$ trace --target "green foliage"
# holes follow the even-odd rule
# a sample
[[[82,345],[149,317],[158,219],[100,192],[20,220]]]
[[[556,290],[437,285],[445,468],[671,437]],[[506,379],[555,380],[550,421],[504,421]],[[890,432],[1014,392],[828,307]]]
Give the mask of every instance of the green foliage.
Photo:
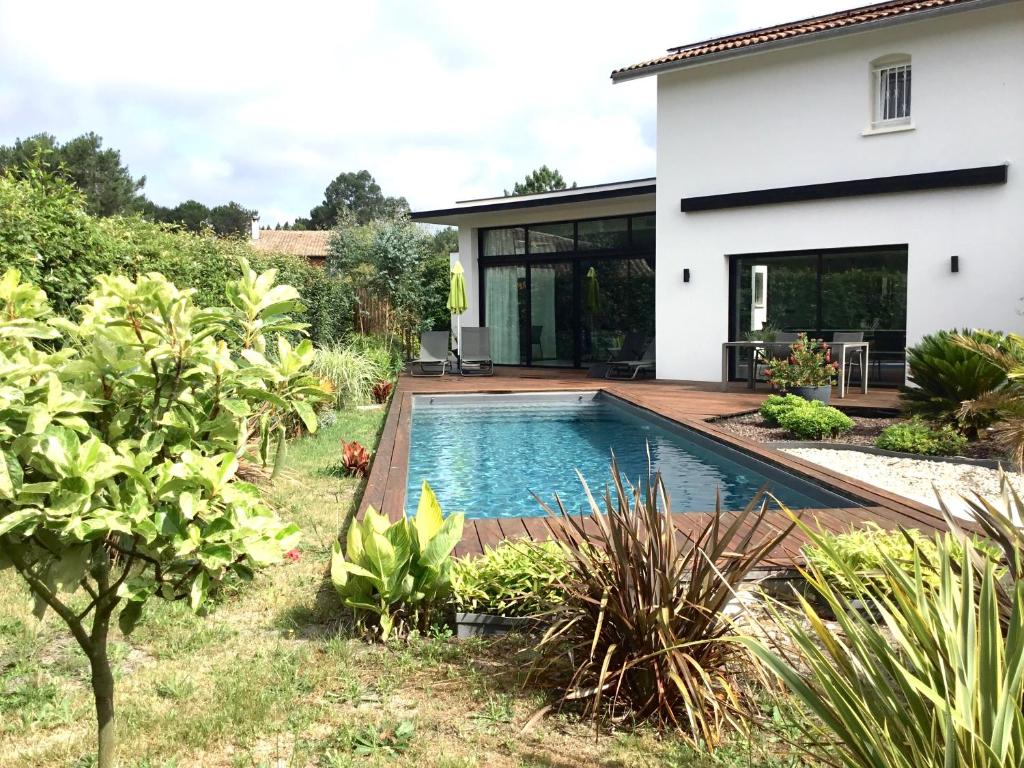
[[[885,428],[875,442],[876,447],[887,450],[925,455],[934,455],[938,456],[957,455],[967,447],[967,439],[948,424],[933,428],[919,418],[914,418],[907,422],[893,425]]]
[[[819,440],[840,435],[851,430],[854,425],[853,420],[839,410],[816,401],[804,401],[803,405],[783,410],[777,417],[779,425],[793,437],[802,440]]]
[[[394,380],[404,368],[404,364],[400,341],[389,336],[357,335],[349,339],[347,346],[373,360],[375,364],[382,373],[381,380]]]
[[[368,619],[376,623],[381,640],[387,640],[395,629],[403,630],[412,625],[424,631],[429,626],[431,609],[451,591],[451,553],[462,538],[464,515],[460,513],[444,518],[439,504],[428,484],[424,481],[416,516],[412,519],[404,517],[393,524],[370,507],[361,521],[354,521],[349,527],[345,549],[336,541],[332,552],[331,579],[344,604],[353,610],[358,622],[365,627]]]
[[[574,181],[571,186],[567,185],[561,173],[556,169],[550,169],[547,165],[543,165],[528,174],[522,182],[516,182],[511,192],[504,190],[505,197],[511,196],[524,195],[555,191],[571,188],[575,189],[577,185]]]
[[[385,377],[384,371],[379,367],[373,358],[357,349],[347,346],[334,345],[330,347],[317,349],[311,371],[315,375],[330,382],[330,386],[334,399],[332,407],[339,409],[369,402],[373,386]]]
[[[900,396],[903,407],[909,413],[937,423],[950,424],[972,439],[997,419],[996,408],[985,408],[983,402],[985,396],[1003,387],[1007,381],[1006,371],[978,351],[959,342],[958,337],[991,346],[995,351],[1004,348],[1004,336],[988,331],[964,331],[959,334],[947,330],[923,337],[919,343],[907,350],[908,379],[915,386],[903,388]],[[982,406],[964,411],[964,402],[980,401]],[[1024,363],[1024,355],[1015,355],[1017,364]],[[1021,347],[1007,347],[1008,351]]]
[[[805,406],[808,401],[803,398],[796,395],[771,395],[761,405],[759,412],[768,426],[778,426],[781,414],[793,409]]]
[[[345,280],[327,275],[298,256],[254,252],[247,242],[214,237],[211,233],[192,234],[132,217],[94,218],[87,213],[84,197],[69,183],[31,167],[22,176],[0,175],[0,268],[18,268],[25,279],[42,287],[57,314],[69,315],[84,300],[100,274],[124,274],[134,277],[158,271],[179,287],[195,289],[194,302],[203,308],[227,305],[227,284],[241,277],[240,258],[248,258],[258,272],[276,269],[281,280],[299,289],[303,306],[294,310],[296,320],[307,324],[309,336],[319,346],[342,340],[351,333],[354,302],[352,288]],[[299,335],[289,334],[294,343]]]
[[[837,376],[838,363],[832,361],[830,347],[821,340],[809,338],[806,333],[800,333],[796,341],[791,345],[789,357],[771,361],[770,367],[764,370],[765,375],[775,388],[782,390],[787,390],[797,387],[814,387],[831,385]]]
[[[776,607],[776,617],[795,649],[778,654],[753,639],[744,640],[813,715],[805,721],[807,747],[813,761],[850,768],[927,768],[951,765],[990,768],[1024,765],[1024,583],[1017,582],[1007,591],[1008,611],[1001,617],[997,568],[970,540],[957,541],[950,535],[937,539],[933,557],[915,548],[908,563],[881,552],[877,571],[867,580],[848,570],[851,589],[869,608],[861,611],[813,564],[807,573],[810,585],[834,615],[839,629],[825,623],[803,597],[794,616]],[[960,567],[957,554],[962,546],[964,559],[981,563],[978,569]],[[927,569],[935,573],[926,581]]]
[[[954,342],[968,353],[978,355],[985,363],[998,369],[1005,378],[1005,384],[963,402],[957,416],[958,423],[974,424],[980,419],[987,423],[995,421],[992,431],[992,436],[996,445],[1005,450],[1013,463],[1019,468],[1024,467],[1024,382],[1024,337],[1010,332],[1007,336],[958,334],[954,336]]]
[[[522,541],[506,541],[493,548],[487,547],[481,556],[464,558],[455,561],[452,574],[453,594],[457,611],[505,616],[534,616],[563,601],[561,583],[570,573],[564,550],[554,542],[534,543],[523,539]]]
[[[386,197],[367,169],[356,172],[342,172],[325,189],[323,202],[311,210],[308,219],[296,219],[295,229],[331,229],[337,226],[363,226],[375,220],[385,220],[407,215],[410,207],[404,197]]]
[[[624,487],[618,467],[612,462],[613,491],[606,491],[602,506],[586,490],[592,514],[587,518],[569,513],[558,500],[558,513],[548,509],[553,536],[565,549],[570,570],[564,602],[552,611],[552,625],[538,646],[539,659],[533,673],[558,681],[567,661],[571,669],[563,689],[563,701],[582,701],[591,717],[609,710],[614,717],[627,713],[676,727],[687,741],[712,748],[720,742],[727,724],[736,726],[745,707],[737,676],[742,665],[731,637],[734,630],[724,611],[749,573],[791,530],[761,529],[768,502],[757,498],[741,513],[726,517],[717,510],[693,537],[681,538],[674,525],[662,477],[657,475],[642,488]]]
[[[13,146],[0,146],[0,171],[10,170],[20,174],[40,171],[65,179],[78,189],[84,197],[87,213],[98,216],[107,216],[128,214],[142,210],[146,200],[140,193],[146,181],[144,176],[137,179],[132,177],[127,166],[122,165],[119,151],[111,148],[103,149],[101,137],[90,131],[61,145],[53,135],[43,133],[24,139],[17,139]]]
[[[327,260],[327,273],[341,275],[358,287],[365,289],[387,302],[388,314],[385,335],[396,333],[401,336],[407,351],[411,351],[413,343],[424,326],[431,302],[444,304],[448,291],[444,285],[438,294],[431,293],[439,289],[435,275],[432,283],[427,279],[426,270],[430,257],[432,244],[430,238],[405,217],[395,219],[375,220],[364,226],[340,228],[331,242],[331,253]]]
[[[868,586],[874,591],[890,587],[884,576],[883,564],[888,561],[901,566],[913,577],[914,553],[920,551],[927,563],[935,561],[935,544],[915,530],[885,530],[870,522],[862,528],[839,534],[824,533],[803,548],[803,552],[809,566],[843,596],[857,597],[862,586]],[[937,586],[937,575],[927,567],[922,574],[926,584]]]
[[[90,661],[100,729],[100,766],[113,764],[113,682],[106,650],[109,624],[115,613],[123,633],[135,628],[148,598],[184,599],[198,612],[222,582],[249,578],[255,569],[278,561],[297,541],[298,529],[280,520],[263,501],[257,488],[235,477],[251,437],[257,437],[264,455],[273,434],[281,436],[289,423],[300,419],[311,432],[317,428],[313,406],[321,393],[304,371],[314,354],[308,340],[294,348],[278,335],[275,362],[258,352],[266,347],[265,330],[295,328],[286,313],[296,305],[294,288],[273,285],[273,274],[256,275],[244,265],[243,279],[228,286],[234,305],[217,311],[197,307],[190,296],[156,273],[134,281],[122,276],[101,276],[76,320],[54,315],[43,292],[10,269],[0,281],[0,566],[15,568],[31,588],[40,617],[49,607],[65,622]],[[82,591],[89,605],[72,609],[67,596]],[[224,338],[245,339],[246,347],[234,355]]]
[[[125,270],[131,257],[125,251],[109,252],[96,222],[86,211],[84,198],[68,181],[41,172],[37,167],[28,167],[22,179],[8,173],[0,175],[0,269],[18,269],[25,280],[43,287],[56,313],[67,314],[85,298],[98,274]]]

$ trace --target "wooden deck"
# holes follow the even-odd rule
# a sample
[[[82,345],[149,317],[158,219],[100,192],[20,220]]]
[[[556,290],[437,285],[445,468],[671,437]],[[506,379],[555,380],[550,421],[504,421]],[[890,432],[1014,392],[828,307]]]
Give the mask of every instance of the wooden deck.
[[[380,440],[359,512],[371,506],[394,519],[404,513],[413,394],[496,393],[602,390],[629,403],[696,430],[713,439],[755,455],[759,459],[796,474],[860,502],[862,506],[839,509],[804,510],[804,520],[816,521],[821,528],[838,532],[871,521],[887,529],[900,525],[928,531],[945,528],[938,511],[765,446],[740,438],[706,421],[712,418],[755,410],[768,393],[763,389],[753,393],[740,384],[721,392],[718,386],[701,383],[652,381],[618,382],[586,378],[582,371],[501,368],[495,376],[473,378],[450,375],[438,378],[415,378],[404,375],[400,378]],[[456,551],[458,555],[473,554],[504,539],[528,537],[538,541],[549,537],[544,517],[467,520],[465,535]],[[892,408],[898,403],[895,390],[874,390],[866,394],[852,393],[836,404],[846,408]],[[797,530],[780,547],[764,565],[775,567],[792,567],[804,538]],[[684,534],[701,526],[708,518],[701,513],[675,514],[676,527]],[[771,513],[768,523],[781,528],[789,522],[782,513]]]

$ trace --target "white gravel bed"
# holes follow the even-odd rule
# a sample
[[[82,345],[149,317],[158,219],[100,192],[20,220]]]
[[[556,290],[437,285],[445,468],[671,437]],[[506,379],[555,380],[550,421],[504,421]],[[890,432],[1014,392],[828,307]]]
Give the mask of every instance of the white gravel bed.
[[[967,517],[967,506],[959,495],[977,491],[994,500],[999,496],[998,470],[971,465],[920,459],[901,458],[875,455],[853,450],[841,450],[810,448],[784,448],[785,452],[885,490],[922,503],[937,509],[935,486],[951,510],[963,517]],[[1024,488],[1024,476],[1019,473],[1006,473],[1013,487],[1020,491]]]

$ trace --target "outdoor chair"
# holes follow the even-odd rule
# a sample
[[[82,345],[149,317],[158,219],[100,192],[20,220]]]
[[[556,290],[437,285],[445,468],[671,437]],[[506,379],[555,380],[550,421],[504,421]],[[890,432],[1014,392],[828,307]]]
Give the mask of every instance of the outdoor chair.
[[[494,375],[494,366],[491,354],[489,328],[485,327],[471,328],[462,328],[462,342],[460,371],[462,375]]]
[[[862,378],[867,375],[864,364],[864,348],[860,347],[846,351],[846,361],[847,370],[845,371],[844,380],[849,383],[854,361],[857,365],[859,374]],[[861,332],[837,332],[833,333],[833,343],[842,343],[863,342],[865,333]],[[833,359],[838,362],[838,355],[833,350]]]
[[[635,379],[642,375],[654,375],[656,369],[655,348],[655,339],[652,338],[639,359],[629,360],[609,363],[605,376],[606,379]]]
[[[611,365],[639,359],[643,355],[645,348],[645,335],[634,332],[628,332],[625,336],[620,347],[611,354],[606,361],[595,362],[588,367],[588,378],[605,378],[608,370]]]
[[[421,333],[419,357],[409,362],[409,373],[413,376],[443,376],[448,366],[448,353],[449,331],[430,331]]]

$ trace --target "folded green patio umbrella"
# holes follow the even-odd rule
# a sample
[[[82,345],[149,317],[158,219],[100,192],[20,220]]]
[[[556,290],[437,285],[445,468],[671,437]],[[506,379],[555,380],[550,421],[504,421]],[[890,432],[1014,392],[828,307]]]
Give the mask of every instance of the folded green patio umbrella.
[[[600,288],[595,267],[591,267],[586,274],[585,278],[584,293],[584,310],[592,315],[598,314],[600,307]]]
[[[468,308],[464,272],[460,262],[456,261],[451,265],[449,295],[446,305],[452,315],[456,316],[457,327],[456,338],[461,343],[460,335],[461,325],[460,317]]]

